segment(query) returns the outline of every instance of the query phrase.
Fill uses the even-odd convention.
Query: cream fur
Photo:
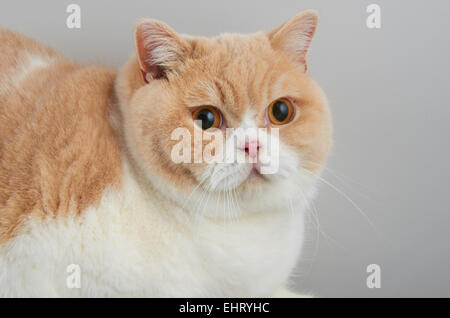
[[[136,182],[130,165],[125,159],[122,189],[106,189],[98,207],[89,207],[81,217],[47,218],[43,220],[29,219],[26,223],[23,233],[0,248],[0,296],[48,296],[52,297],[69,296],[152,296],[161,297],[168,296],[191,297],[270,296],[288,277],[298,257],[303,238],[303,202],[294,202],[295,212],[288,205],[275,212],[245,217],[233,220],[194,218],[174,204],[161,198],[158,193],[144,188]],[[66,267],[71,264],[79,264],[81,269],[81,289],[69,289],[66,285]]]
[[[8,76],[0,75],[0,97],[5,101],[0,112],[0,296],[92,297],[133,296],[168,297],[237,297],[296,296],[283,288],[300,254],[304,235],[304,213],[315,195],[317,177],[325,162],[331,142],[331,120],[326,99],[321,89],[307,74],[305,56],[317,22],[316,12],[308,11],[268,33],[261,32],[251,35],[230,34],[211,39],[180,36],[162,22],[147,19],[138,25],[135,32],[137,51],[118,74],[99,67],[82,67],[31,40],[7,30],[0,31],[0,66],[8,70]],[[190,108],[209,104],[220,109],[229,128],[279,127],[279,171],[272,175],[258,175],[249,164],[183,163],[175,164],[169,155],[173,142],[168,136],[177,127],[195,129]],[[297,110],[292,121],[283,125],[268,122],[266,117],[268,105],[284,96],[292,100]],[[77,264],[81,271],[81,288],[67,288],[68,266]],[[297,42],[297,51],[286,45],[286,39]],[[240,144],[245,143],[245,136],[239,134]],[[266,159],[275,163],[269,153]],[[245,146],[238,149],[245,154]]]

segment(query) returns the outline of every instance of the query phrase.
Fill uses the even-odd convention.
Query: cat
[[[140,20],[135,29],[136,51],[118,72],[108,67],[81,65],[22,35],[6,29],[0,32],[0,297],[271,297],[297,296],[286,287],[291,273],[301,252],[305,229],[304,213],[316,194],[318,177],[324,166],[331,146],[332,126],[328,102],[322,90],[307,73],[306,55],[318,22],[318,13],[307,9],[271,31],[251,34],[225,34],[212,38],[181,35],[164,23],[150,19]],[[176,128],[182,128],[193,134],[196,129],[206,133],[241,128],[267,128],[266,136],[277,129],[278,166],[275,173],[262,175],[258,161],[266,145],[257,137],[235,132],[237,142],[234,150],[257,163],[193,162],[175,163],[171,156],[177,141],[170,137]],[[207,143],[192,143],[191,152]],[[225,152],[231,147],[226,138]],[[71,284],[73,277],[78,277],[78,283]]]

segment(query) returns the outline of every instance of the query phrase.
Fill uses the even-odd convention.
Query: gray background
[[[101,62],[115,67],[123,64],[133,49],[132,31],[137,18],[150,17],[164,21],[181,33],[210,36],[225,32],[251,32],[271,29],[303,9],[314,8],[320,10],[321,20],[309,56],[309,70],[329,96],[335,124],[335,143],[324,178],[334,186],[323,184],[316,205],[320,228],[311,224],[305,255],[294,278],[295,288],[322,296],[388,296],[450,296],[450,233],[449,152],[450,116],[449,59],[450,1],[388,1],[384,0],[362,1],[255,1],[232,0],[222,1],[101,1],[1,1],[0,8],[0,24],[24,33],[56,48],[71,58],[85,62]],[[76,3],[81,6],[82,28],[70,30],[66,26],[66,5]],[[381,5],[382,29],[368,29],[365,22],[367,17],[366,8],[371,2]],[[381,289],[366,288],[366,266],[372,263],[381,265]],[[360,212],[346,197],[360,207]]]

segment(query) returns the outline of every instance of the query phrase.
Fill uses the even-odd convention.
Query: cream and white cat
[[[160,21],[144,20],[135,27],[136,52],[119,72],[96,66],[82,66],[70,61],[54,51],[19,34],[6,30],[0,32],[0,296],[68,296],[233,297],[287,296],[291,294],[284,287],[301,251],[304,233],[304,212],[315,193],[317,177],[325,163],[331,142],[331,119],[325,95],[307,73],[305,57],[317,24],[317,13],[308,9],[272,31],[248,35],[226,34],[213,38],[181,36]],[[277,173],[262,175],[260,162],[265,145],[259,137],[236,133],[236,146],[225,140],[225,152],[233,150],[255,159],[256,163],[216,162],[173,162],[171,152],[178,141],[170,137],[176,128],[184,128],[193,135],[196,129],[205,132],[239,128],[266,128],[267,135],[278,128],[277,150]],[[80,284],[74,287],[67,283],[71,263],[79,270]],[[191,144],[191,152],[206,145],[206,141]]]

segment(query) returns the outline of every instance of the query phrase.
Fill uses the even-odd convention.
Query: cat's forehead
[[[194,48],[191,55],[193,59],[200,59],[215,63],[209,65],[224,69],[235,69],[232,71],[244,71],[241,67],[246,64],[248,70],[262,64],[270,64],[278,56],[273,49],[268,38],[263,32],[252,34],[226,34],[210,39],[201,38],[194,40]]]
[[[194,56],[186,70],[189,75],[186,82],[185,102],[190,106],[202,104],[210,104],[226,111],[227,120],[237,124],[243,121],[245,116],[253,114],[256,120],[261,119],[262,110],[274,99],[282,96],[283,83],[290,68],[283,57],[272,49],[266,35],[262,34],[248,35],[228,34],[212,39],[202,39],[196,43]]]

